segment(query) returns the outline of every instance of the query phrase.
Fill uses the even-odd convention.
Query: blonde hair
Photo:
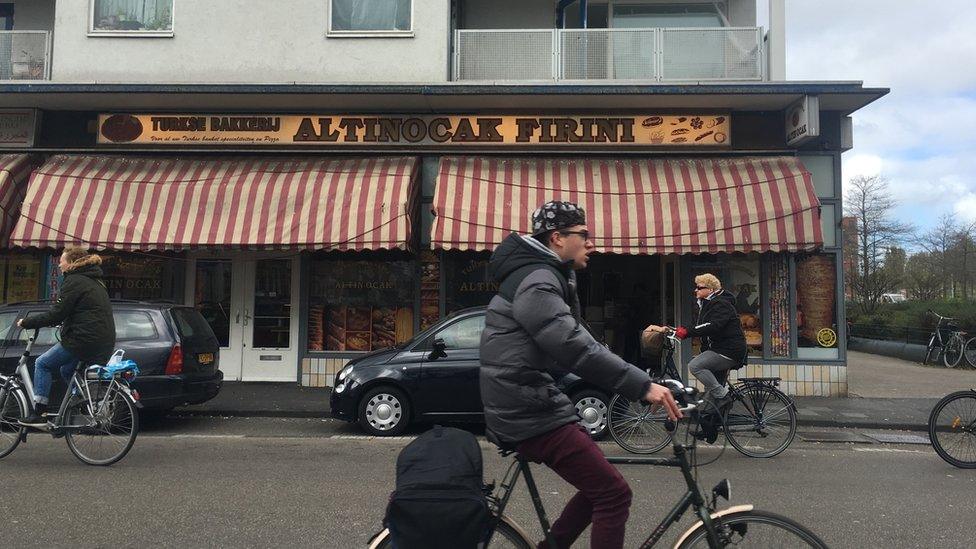
[[[706,273],[695,277],[694,281],[696,285],[706,287],[715,291],[722,289],[721,283],[717,277],[710,273]]]

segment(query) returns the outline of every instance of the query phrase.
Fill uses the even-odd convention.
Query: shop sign
[[[786,137],[787,145],[792,146],[799,145],[813,137],[819,136],[819,97],[807,95],[789,107],[786,111]]]
[[[36,133],[37,121],[37,110],[0,110],[0,148],[12,148],[33,147]]]
[[[11,303],[38,299],[40,280],[40,262],[33,258],[12,258],[8,260],[7,295],[7,302]]]
[[[696,146],[727,147],[731,145],[731,116],[723,113],[704,113],[679,115],[573,116],[448,116],[386,115],[271,115],[123,114],[98,115],[98,143],[173,146],[427,146],[669,146],[679,147]]]

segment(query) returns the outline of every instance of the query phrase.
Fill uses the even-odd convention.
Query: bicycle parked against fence
[[[138,393],[130,389],[129,382],[137,375],[137,368],[129,364],[115,366],[85,365],[79,361],[57,412],[49,421],[46,431],[55,438],[65,438],[70,451],[85,464],[103,466],[112,464],[123,458],[133,446],[139,429],[138,404]],[[0,376],[0,458],[7,456],[22,442],[26,442],[31,429],[21,424],[34,410],[32,382],[28,372],[27,363],[31,348],[38,335],[36,328],[30,337],[13,376]]]
[[[976,468],[976,389],[970,389],[949,394],[940,400],[931,412],[928,422],[928,430],[931,443],[937,454],[948,463],[961,468]]]
[[[764,548],[828,547],[817,535],[795,521],[774,513],[758,510],[751,505],[738,505],[716,512],[719,498],[731,501],[731,484],[726,478],[711,490],[711,497],[707,498],[697,481],[697,469],[700,465],[696,453],[696,438],[688,433],[696,422],[701,401],[697,389],[683,386],[678,380],[662,380],[671,390],[685,417],[675,429],[684,431],[686,443],[678,443],[679,436],[672,437],[674,458],[638,456],[607,456],[610,463],[673,467],[679,469],[688,488],[664,519],[639,547],[652,548],[689,509],[693,509],[698,521],[679,537],[675,548],[722,548],[736,546]],[[529,534],[504,513],[520,476],[524,477],[543,535],[550,547],[555,547],[550,532],[550,524],[527,459],[509,450],[499,449],[501,456],[514,455],[514,460],[497,488],[494,483],[484,487],[491,513],[491,520],[484,547],[528,549],[538,546]],[[392,541],[388,528],[373,536],[368,545],[370,549],[392,548]]]
[[[926,313],[935,316],[938,320],[936,327],[930,337],[922,364],[927,364],[931,362],[942,362],[945,367],[953,368],[962,363],[963,357],[969,368],[976,368],[976,337],[971,337],[956,324],[954,318],[942,316],[929,309]]]
[[[790,445],[796,434],[796,406],[794,400],[778,389],[780,377],[744,377],[733,383],[729,381],[727,371],[723,380],[728,386],[734,401],[724,416],[712,416],[711,421],[719,421],[726,438],[735,449],[749,457],[766,458],[778,455]],[[609,403],[608,418],[609,431],[614,441],[628,452],[639,454],[650,454],[660,451],[671,441],[674,427],[662,409],[655,410],[649,405],[642,402],[632,402],[616,394]],[[672,331],[666,334],[663,347],[661,373],[651,372],[652,376],[660,375],[667,379],[682,381],[674,361],[675,345],[679,342]],[[699,434],[704,430],[699,426]]]

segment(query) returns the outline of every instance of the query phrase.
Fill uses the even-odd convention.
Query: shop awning
[[[548,200],[567,200],[580,204],[586,211],[589,228],[599,252],[626,254],[649,254],[787,251],[810,250],[823,244],[818,200],[808,170],[794,157],[694,158],[673,159],[510,159],[478,157],[448,157],[441,160],[434,201],[435,220],[431,240],[434,248],[466,250],[490,250],[511,232],[529,233],[531,211]]]
[[[59,155],[52,158],[34,172],[10,243],[24,247],[60,247],[67,243],[86,243],[97,248],[129,250],[189,249],[214,246],[265,249],[353,250],[405,248],[410,240],[410,210],[416,194],[413,182],[417,159],[410,157],[385,157],[334,159],[296,158],[277,159],[265,158],[227,159]]]
[[[13,229],[26,193],[27,187],[26,183],[31,169],[31,164],[29,156],[25,154],[5,154],[0,156],[0,248],[6,248],[9,243],[9,236]]]

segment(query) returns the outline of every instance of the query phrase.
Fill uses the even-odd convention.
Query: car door
[[[15,371],[20,355],[20,354],[8,349],[12,343],[11,339],[15,336],[10,333],[15,325],[17,319],[21,318],[19,309],[10,309],[0,312],[0,374],[7,375],[12,375]]]
[[[458,416],[476,418],[483,414],[479,384],[480,354],[480,341],[485,322],[484,313],[458,318],[435,332],[425,340],[423,347],[426,354],[422,363],[420,387],[415,404],[418,413],[430,416]]]

